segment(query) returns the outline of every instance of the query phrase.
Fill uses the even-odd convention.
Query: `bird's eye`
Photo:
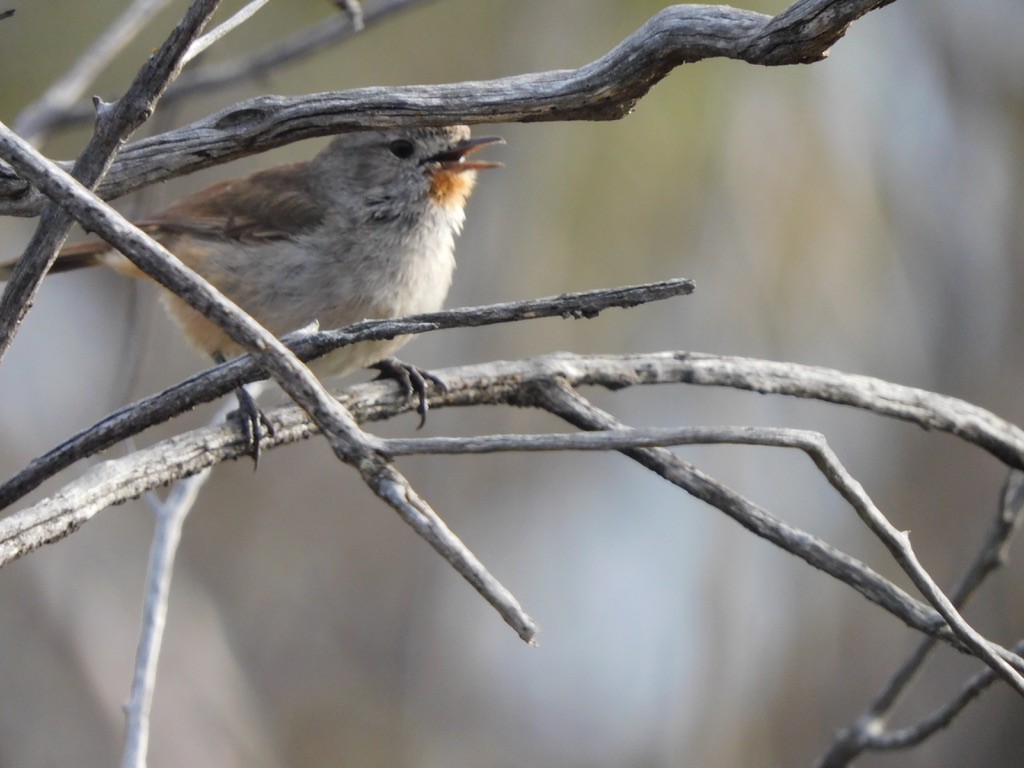
[[[405,139],[398,139],[391,142],[389,146],[390,152],[399,159],[406,159],[410,157],[414,154],[415,148],[412,142]]]

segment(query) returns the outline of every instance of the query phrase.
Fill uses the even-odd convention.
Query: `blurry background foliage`
[[[249,462],[221,467],[186,526],[155,703],[151,765],[563,766],[805,766],[864,705],[916,638],[885,613],[615,455],[504,456],[402,459],[405,473],[542,624],[541,647],[528,649],[457,576],[314,441],[267,455],[255,475]],[[1024,422],[1023,280],[1024,8],[1017,0],[902,0],[857,22],[822,64],[772,69],[716,60],[677,69],[620,122],[487,126],[509,140],[492,153],[508,166],[481,179],[458,250],[459,266],[450,307],[682,276],[698,281],[693,297],[587,321],[550,321],[430,335],[406,348],[407,359],[431,367],[568,350],[613,352],[689,349],[826,365],[963,397],[1018,423]],[[4,569],[0,576],[0,765],[111,765],[117,758],[137,627],[151,513],[135,502],[105,512],[73,537]],[[249,96],[394,84],[467,80],[580,65],[601,55],[663,6],[634,0],[439,0],[402,15],[307,63],[159,112],[146,131],[167,129]],[[100,272],[50,279],[0,373],[0,459],[5,474],[128,400],[164,387],[205,366],[155,306],[154,292]],[[819,428],[890,519],[911,532],[920,556],[942,584],[950,584],[990,520],[1003,474],[995,462],[954,440],[837,408],[733,392],[676,387],[593,395],[627,422],[639,424],[765,424]],[[801,456],[761,448],[684,449],[684,455],[794,524],[810,529],[904,584],[883,552]],[[9,124],[124,7],[116,1],[7,0],[18,13],[0,24],[0,119]],[[998,685],[948,730],[913,752],[864,758],[865,766],[1010,765],[1023,749],[1020,702]],[[204,59],[212,62],[255,49],[334,12],[325,0],[273,2]],[[967,614],[986,634],[1008,643],[1024,634],[1019,546]],[[147,212],[219,178],[311,155],[323,142],[307,142],[158,186],[117,204],[127,212]],[[553,420],[516,409],[432,412],[424,434],[557,429]],[[931,710],[976,666],[943,649],[902,709],[905,718]],[[102,77],[99,94],[114,99],[186,6],[178,1]],[[2,219],[2,258],[19,254],[36,222]],[[73,158],[88,136],[85,128],[58,135],[44,149],[53,157]],[[206,410],[152,431],[149,441],[204,422]],[[412,432],[414,416],[379,427],[388,434]],[[783,2],[749,5],[774,14]]]

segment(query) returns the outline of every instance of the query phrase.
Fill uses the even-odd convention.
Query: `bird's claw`
[[[230,413],[228,418],[237,420],[241,425],[248,455],[254,460],[254,471],[258,466],[261,449],[261,441],[264,436],[274,437],[275,432],[273,424],[256,402],[252,395],[244,387],[240,387],[235,391],[239,407]]]
[[[427,371],[393,357],[387,357],[370,366],[380,372],[378,380],[388,378],[397,381],[406,397],[410,401],[417,398],[416,412],[420,415],[419,430],[424,425],[429,407],[427,397],[427,381],[431,383],[439,390],[443,392],[448,389],[440,378]]]

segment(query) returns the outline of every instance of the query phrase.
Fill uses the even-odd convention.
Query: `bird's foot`
[[[422,369],[393,357],[387,357],[368,367],[379,370],[378,380],[388,378],[393,379],[398,382],[409,401],[417,400],[416,411],[420,416],[420,422],[417,428],[423,428],[428,410],[427,391],[427,385],[428,381],[443,392],[448,389],[442,380],[428,371]]]
[[[235,392],[239,407],[228,415],[229,419],[237,420],[241,425],[248,455],[254,460],[254,471],[258,466],[261,451],[260,444],[264,436],[273,437],[275,433],[274,426],[270,420],[258,405],[250,392],[244,387],[239,387]]]

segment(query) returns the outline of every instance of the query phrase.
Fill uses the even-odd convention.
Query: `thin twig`
[[[875,750],[887,750],[904,749],[918,745],[938,731],[952,723],[959,713],[996,680],[996,673],[990,668],[985,668],[968,680],[957,695],[944,705],[912,726],[879,734],[872,738],[871,748]],[[1015,653],[1024,655],[1024,641],[1018,643],[1012,648]],[[836,765],[849,765],[849,762]]]
[[[631,113],[639,99],[677,66],[715,56],[771,66],[808,63],[822,59],[853,21],[893,0],[800,0],[774,17],[723,6],[676,5],[662,10],[606,55],[577,69],[512,76],[493,80],[440,85],[378,87],[289,97],[267,96],[244,101],[180,129],[127,145],[99,192],[107,200],[160,181],[304,139],[362,129],[478,123],[619,119]],[[24,183],[0,170],[0,214],[36,215],[42,202]]]
[[[130,695],[124,707],[126,720],[124,749],[122,755],[122,768],[145,768],[148,748],[150,716],[159,656],[166,623],[173,567],[183,524],[198,497],[199,492],[212,473],[208,469],[177,482],[163,502],[151,491],[146,497],[155,517],[155,524],[147,568],[142,621]],[[221,422],[235,405],[226,403],[215,415],[214,423]]]
[[[790,429],[779,429],[744,426],[716,426],[712,427],[644,428],[625,428],[576,433],[518,434],[500,434],[459,437],[387,438],[381,440],[381,450],[392,457],[423,454],[442,455],[482,454],[516,451],[536,452],[559,451],[591,451],[624,450],[633,448],[690,445],[731,444],[796,448],[804,449],[818,439],[824,439],[819,433]]]
[[[917,559],[906,534],[897,530],[880,511],[860,484],[848,471],[819,432],[785,428],[725,427],[688,427],[674,429],[662,428],[606,430],[581,434],[493,435],[469,437],[396,438],[384,440],[381,450],[389,455],[486,453],[504,451],[604,450],[688,444],[738,444],[796,448],[807,453],[831,485],[846,499],[872,531],[886,546],[903,569],[963,642],[1020,693],[1024,696],[1024,679],[990,649],[988,641],[967,623]]]
[[[348,39],[360,31],[353,27],[351,18],[346,14],[336,14],[284,39],[275,42],[256,52],[222,62],[202,65],[185,71],[166,92],[163,99],[165,105],[199,93],[207,93],[247,80],[264,76],[269,72],[311,56]],[[364,29],[378,24],[397,12],[407,10],[434,0],[387,0],[366,11],[363,16]],[[74,105],[52,116],[46,128],[59,129],[82,124],[94,118],[94,110],[84,105]]]
[[[358,32],[363,30],[365,25],[363,9],[359,0],[335,0],[335,3],[339,8],[346,15],[355,31]]]
[[[888,611],[916,630],[935,636],[962,652],[975,655],[974,649],[953,634],[940,614],[932,608],[925,606],[860,562],[806,532],[788,526],[770,513],[663,448],[636,448],[622,452],[697,498],[720,510],[750,531],[850,586],[867,599]],[[591,430],[619,429],[623,426],[616,419],[587,401],[564,382],[556,380],[532,385],[519,404],[543,408],[582,429]],[[1024,659],[995,643],[989,643],[989,649],[1018,672],[1024,671]]]
[[[416,334],[445,328],[471,327],[549,317],[593,318],[609,307],[627,308],[692,293],[693,282],[686,279],[673,279],[654,283],[566,294],[546,298],[443,311],[391,320],[364,321],[342,329],[313,333],[301,333],[284,340],[302,361],[309,361],[339,347],[366,340]],[[23,470],[0,486],[0,509],[5,508],[53,475],[80,460],[205,402],[211,401],[265,375],[253,359],[246,356],[197,375],[163,392],[122,408],[33,461]]]
[[[935,639],[928,637],[923,639],[895,672],[869,707],[848,727],[841,731],[817,764],[815,768],[845,768],[863,751],[898,748],[912,746],[949,723],[953,717],[996,678],[991,669],[984,670],[973,677],[955,698],[937,712],[913,726],[888,733],[884,730],[886,718],[935,646]],[[951,599],[958,608],[963,606],[988,575],[1003,564],[1011,537],[1019,529],[1024,518],[1024,472],[1015,469],[1010,471],[1003,489],[995,518],[979,550],[951,594]],[[1022,650],[1019,644],[1014,650]]]
[[[249,3],[225,21],[193,42],[184,57],[184,63],[188,63],[242,24],[247,21],[270,0],[250,0]]]
[[[812,440],[804,449],[829,481],[854,508],[865,523],[882,542],[932,606],[940,613],[953,632],[973,651],[975,655],[989,666],[1019,693],[1024,696],[1024,678],[994,650],[986,639],[965,621],[951,600],[943,592],[920,563],[910,543],[909,532],[901,531],[891,524],[874,504],[859,482],[851,476],[822,438],[820,442]]]
[[[106,67],[171,0],[135,0],[87,49],[63,76],[56,80],[44,94],[20,113],[13,124],[14,130],[31,143],[39,145],[45,137],[46,132],[53,126],[56,116],[63,114],[78,100]],[[87,115],[92,118],[95,112],[89,111]]]
[[[189,44],[200,34],[207,20],[219,4],[219,0],[194,0],[185,15],[160,48],[143,66],[122,98],[114,105],[104,105],[98,111],[94,134],[71,170],[71,176],[90,190],[106,175],[122,142],[150,117],[162,93],[180,70],[182,57]],[[55,261],[58,250],[66,238],[73,220],[69,212],[52,201],[44,208],[36,230],[22,257],[15,267],[0,299],[0,361],[4,357],[39,288],[43,277]],[[14,157],[32,155],[41,158],[30,145],[0,123],[5,147],[2,157],[27,179],[33,180],[33,176],[24,173],[25,166]]]

